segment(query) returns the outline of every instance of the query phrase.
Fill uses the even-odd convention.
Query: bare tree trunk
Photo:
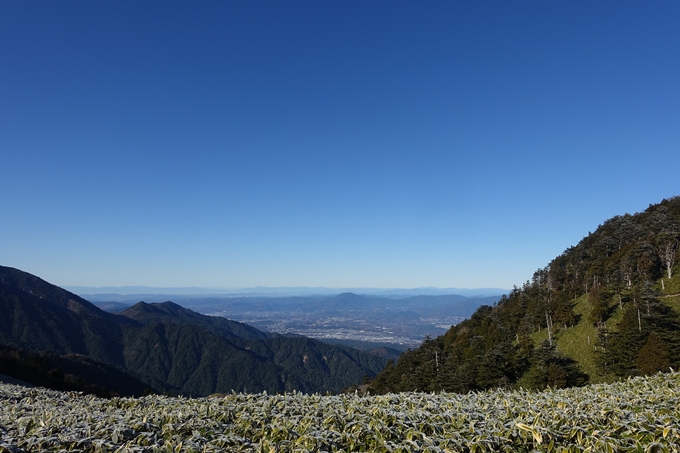
[[[641,322],[640,311],[638,308],[638,317],[639,331],[641,331]]]
[[[666,267],[668,280],[672,278],[672,269],[675,263],[675,258],[676,252],[678,248],[678,242],[673,240],[669,240],[663,244],[658,246],[657,249],[660,258]]]

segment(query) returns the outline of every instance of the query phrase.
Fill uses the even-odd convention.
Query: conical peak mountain
[[[149,303],[142,301],[119,313],[120,316],[124,316],[136,320],[141,321],[140,317],[167,317],[167,316],[180,318],[183,317],[197,317],[204,316],[183,307],[173,302],[168,301],[159,303]]]
[[[345,310],[350,311],[371,309],[369,308],[376,303],[372,298],[356,294],[351,292],[342,293],[323,302],[325,309],[332,310],[336,310],[340,311]]]

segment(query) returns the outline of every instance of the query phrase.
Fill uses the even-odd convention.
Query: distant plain
[[[452,326],[467,318],[481,305],[492,305],[499,299],[499,295],[484,296],[442,295],[411,295],[395,294],[384,296],[343,293],[336,295],[315,295],[272,297],[264,295],[240,296],[200,294],[196,295],[176,294],[81,294],[88,300],[110,312],[119,312],[140,301],[151,302],[171,301],[202,314],[223,317],[248,324],[264,331],[286,334],[302,335],[333,344],[342,344],[364,350],[386,347],[401,351],[419,346],[426,336],[435,337],[444,333]]]

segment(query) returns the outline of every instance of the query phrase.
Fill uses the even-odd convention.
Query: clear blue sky
[[[304,2],[218,1],[5,1],[0,2],[0,264],[26,270],[59,285],[242,286],[513,287],[613,215],[637,212],[680,191],[680,1],[312,1]]]

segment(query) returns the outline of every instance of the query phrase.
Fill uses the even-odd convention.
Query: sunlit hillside
[[[381,393],[412,390],[469,392],[493,388],[523,388],[567,387],[615,380],[680,368],[680,274],[677,263],[680,234],[680,197],[674,197],[649,206],[644,212],[616,216],[605,221],[575,245],[571,246],[493,306],[482,306],[468,319],[454,326],[444,335],[424,342],[422,346],[402,355],[397,363],[384,369],[371,384],[372,390]]]

